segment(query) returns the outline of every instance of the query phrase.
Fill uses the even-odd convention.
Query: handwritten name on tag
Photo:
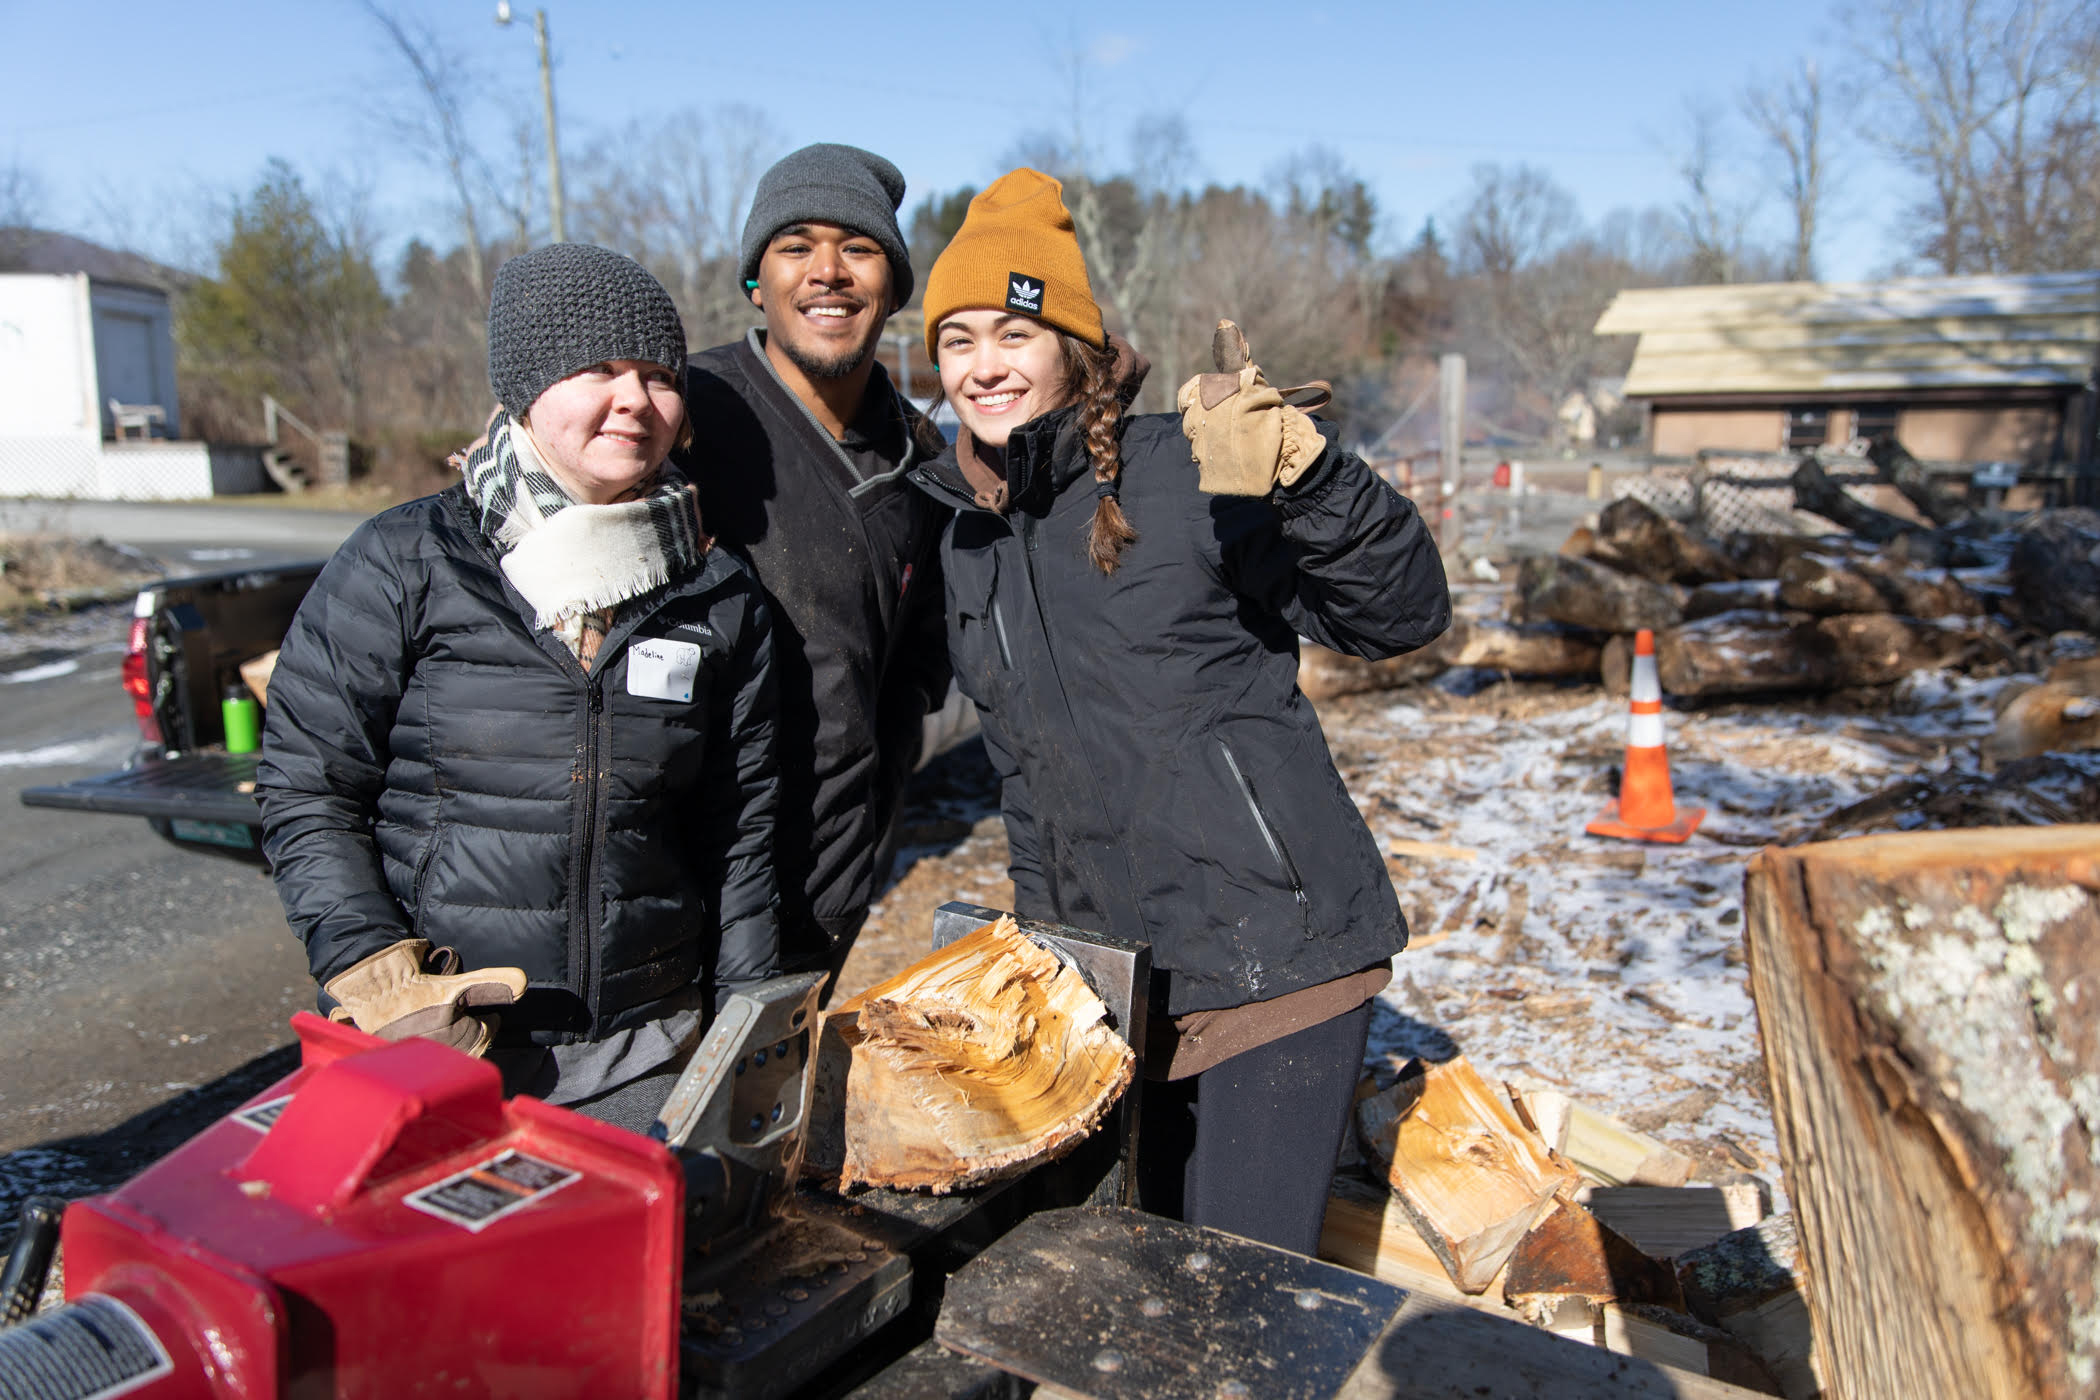
[[[628,648],[627,669],[627,688],[629,693],[640,697],[683,702],[693,700],[693,686],[702,655],[700,646],[694,643],[652,638],[635,640]]]

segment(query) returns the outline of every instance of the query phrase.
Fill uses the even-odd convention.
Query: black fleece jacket
[[[706,1001],[710,989],[771,975],[778,963],[777,899],[769,849],[776,796],[770,625],[754,582],[736,557],[714,549],[698,572],[623,603],[589,673],[503,576],[459,485],[367,520],[336,552],[297,611],[272,678],[256,791],[276,887],[320,983],[401,938],[420,937],[457,948],[467,967],[522,966],[531,981],[524,1000],[502,1016],[502,1038],[552,1044],[591,1040]],[[700,649],[689,700],[634,694],[628,685],[630,648],[646,638]]]
[[[1098,494],[1070,407],[1018,428],[1006,448],[1010,507],[1003,515],[977,507],[950,453],[914,473],[914,483],[958,509],[943,546],[951,654],[959,685],[977,705],[1001,789],[1019,912],[1151,943],[1159,978],[1154,1003],[1173,1016],[1268,999],[1372,966],[1405,946],[1406,928],[1380,850],[1337,774],[1313,709],[1295,686],[1299,636],[1366,658],[1422,647],[1449,626],[1449,595],[1439,555],[1416,510],[1357,459],[1332,447],[1295,486],[1261,499],[1205,496],[1177,415],[1124,418],[1120,502],[1138,537],[1107,576],[1086,555]]]
[[[776,851],[785,919],[814,919],[834,938],[857,928],[886,872],[879,857],[919,747],[923,716],[943,703],[950,682],[941,608],[938,540],[948,510],[908,486],[903,473],[940,450],[940,440],[896,393],[879,363],[870,379],[862,421],[899,415],[894,468],[866,475],[773,372],[755,330],[743,340],[709,350],[690,361],[686,388],[697,439],[681,463],[700,489],[704,528],[748,560],[768,598],[777,632],[778,736],[781,782]]]

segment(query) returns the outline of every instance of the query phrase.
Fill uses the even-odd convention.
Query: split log
[[[1559,1091],[1544,1086],[1512,1083],[1506,1086],[1519,1115],[1540,1137],[1547,1147],[1565,1159],[1589,1179],[1606,1186],[1633,1185],[1672,1187],[1684,1185],[1695,1165],[1690,1157]]]
[[[1752,578],[1703,585],[1693,590],[1684,604],[1684,618],[1689,621],[1737,610],[1769,611],[1774,612],[1782,610],[1778,580],[1773,578]]]
[[[1682,1310],[1683,1298],[1675,1272],[1573,1201],[1560,1199],[1515,1248],[1502,1275],[1504,1301],[1536,1324],[1559,1313],[1565,1299],[1578,1298],[1589,1304],[1620,1302],[1652,1304]]]
[[[1106,1025],[1106,1008],[1077,972],[1021,934],[1010,918],[978,929],[827,1013],[823,1022],[820,1079],[832,1083],[843,1068],[842,1157],[837,1166],[841,1189],[858,1184],[940,1193],[1008,1178],[1066,1153],[1092,1131],[1130,1082],[1136,1059],[1130,1047]],[[830,1165],[812,1134],[811,1167],[825,1173]]]
[[[2072,1397],[2100,1387],[2100,1012],[2091,979],[2100,937],[2100,826],[1892,835],[1760,853],[1748,871],[1746,943],[1782,1158],[1804,1249],[1811,1304],[1834,1392],[1850,1396]]]
[[[1803,553],[1783,564],[1779,574],[1779,598],[1784,607],[1820,614],[1898,612],[1912,617],[1980,616],[1985,612],[1980,599],[1947,573],[1909,570],[1880,561],[1843,560],[1819,553]]]
[[[1678,597],[1668,586],[1620,572],[1593,560],[1556,555],[1527,557],[1520,566],[1518,585],[1526,621],[1554,621],[1607,633],[1633,632],[1642,629],[1674,626],[1683,617]]]
[[[1696,585],[1738,578],[1734,565],[1709,542],[1637,498],[1630,496],[1615,501],[1601,513],[1586,550],[1587,556],[1614,568],[1658,582]]]
[[[1765,1363],[1789,1400],[1812,1400],[1824,1389],[1815,1371],[1814,1339],[1805,1282],[1800,1273],[1798,1237],[1791,1214],[1771,1218],[1725,1236],[1710,1245],[1686,1254],[1679,1262],[1678,1277],[1686,1302],[1693,1314],[1730,1332]]]
[[[1365,1150],[1384,1170],[1389,1186],[1453,1281],[1467,1293],[1485,1290],[1517,1244],[1548,1208],[1556,1191],[1573,1189],[1579,1179],[1572,1168],[1552,1155],[1520,1121],[1511,1107],[1461,1056],[1440,1065],[1411,1060],[1393,1087],[1356,1105],[1356,1122]]]
[[[267,689],[279,656],[279,651],[274,649],[262,655],[241,663],[238,669],[242,679],[261,705],[267,706]]]
[[[2100,635],[2100,512],[2085,507],[2043,512],[2016,532],[2010,562],[2014,602],[2024,621],[2043,632],[2079,630]]]
[[[1593,1215],[1652,1255],[1674,1257],[1705,1246],[1734,1231],[1757,1223],[1766,1213],[1766,1196],[1757,1183],[1748,1180],[1716,1185],[1690,1185],[1671,1188],[1634,1186],[1584,1188],[1576,1197]]]

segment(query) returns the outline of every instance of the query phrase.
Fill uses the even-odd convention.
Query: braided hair
[[[1088,541],[1089,560],[1106,575],[1115,572],[1124,549],[1139,537],[1122,510],[1119,498],[1121,463],[1118,429],[1124,406],[1115,375],[1116,352],[1059,332],[1064,368],[1076,404],[1084,448],[1091,462],[1098,497]]]

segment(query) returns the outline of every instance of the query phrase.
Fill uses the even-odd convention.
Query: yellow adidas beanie
[[[923,304],[928,357],[937,363],[936,332],[941,320],[956,311],[987,308],[1024,313],[1096,346],[1106,347],[1102,316],[1092,294],[1081,250],[1057,179],[1025,166],[1001,177],[972,199],[962,225],[927,275]]]

